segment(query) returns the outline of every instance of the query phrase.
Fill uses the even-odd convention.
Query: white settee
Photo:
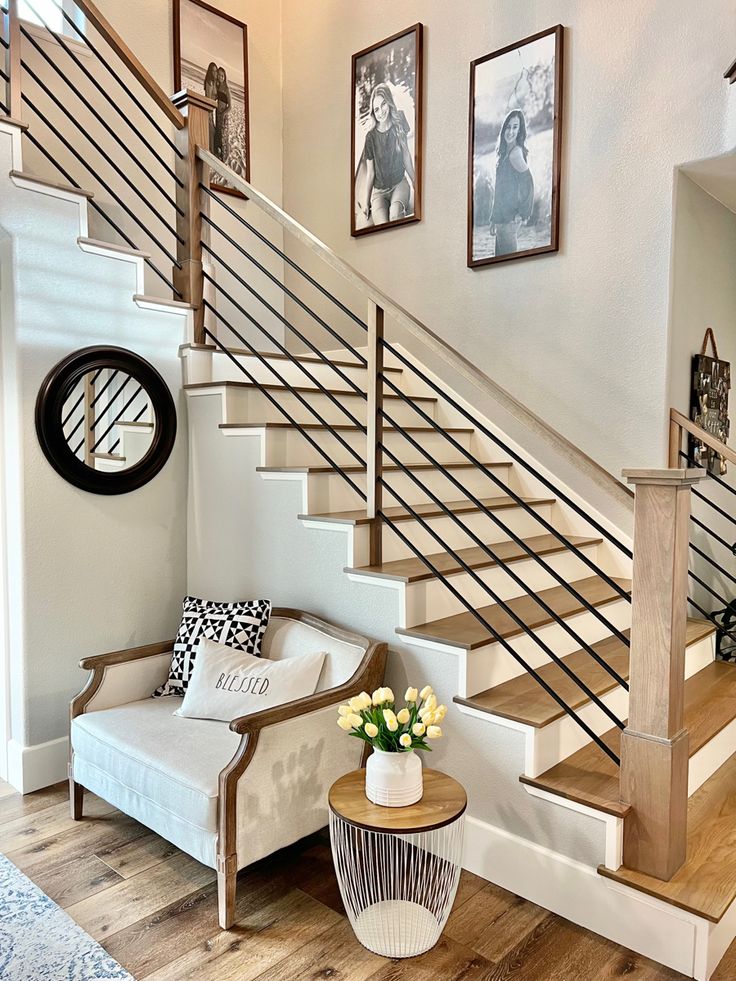
[[[185,719],[172,714],[182,701],[178,697],[150,698],[151,692],[167,678],[173,641],[82,659],[80,666],[92,672],[85,688],[71,703],[71,754],[69,775],[72,816],[81,820],[85,787],[217,871],[220,926],[227,929],[233,922],[237,870],[319,829],[327,823],[327,791],[336,778],[360,765],[364,743],[347,737],[336,725],[336,706],[363,690],[372,691],[382,683],[387,647],[298,611],[275,608],[263,639],[262,656],[277,660],[315,651],[327,651],[316,694],[228,722]]]

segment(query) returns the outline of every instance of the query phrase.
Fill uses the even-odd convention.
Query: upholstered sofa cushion
[[[87,787],[208,864],[212,864],[215,849],[207,842],[217,830],[218,775],[236,753],[240,738],[221,722],[181,718],[171,713],[182,703],[180,698],[147,699],[79,716],[73,721],[71,733],[75,777]]]

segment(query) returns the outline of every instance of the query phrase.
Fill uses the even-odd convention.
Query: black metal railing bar
[[[447,582],[445,586],[487,632],[491,638],[502,646],[547,693],[586,733],[616,765],[620,765],[620,758],[603,741],[594,731],[564,700],[490,623],[480,612],[473,607],[451,583]],[[379,514],[384,522],[400,539],[415,556],[423,560],[427,559],[386,513],[381,510]],[[428,560],[427,566],[439,580],[443,574]],[[623,723],[618,724],[619,729]]]
[[[324,364],[329,365],[335,373],[358,392],[364,394],[351,378],[329,360],[323,352],[270,304],[225,261],[222,256],[214,252],[210,244],[202,240],[202,248],[211,256],[218,259],[229,273],[301,340]],[[271,282],[279,284],[278,278],[247,252],[223,229],[202,211],[201,216],[205,222],[259,269]],[[284,286],[285,293],[308,313],[340,344],[345,345],[343,338],[326,323],[304,303],[302,303],[293,291]],[[348,349],[357,355],[356,351],[347,344]]]
[[[367,332],[367,324],[305,270],[282,250],[272,242],[241,215],[220,198],[216,197],[209,189],[200,184],[205,193],[218,202],[223,208],[240,222],[265,245],[274,252],[293,269],[358,325]]]
[[[122,89],[178,157],[183,160],[183,155],[169,135],[165,132],[128,86],[122,80],[109,63],[97,49],[88,36],[78,26],[72,17],[68,14],[60,0],[52,0],[65,20],[83,43],[92,51],[96,58],[116,84]],[[60,40],[57,33],[51,32],[58,42]]]
[[[94,117],[126,155],[133,164],[163,197],[166,202],[176,210],[179,215],[183,216],[184,212],[177,204],[173,196],[166,191],[154,178],[150,171],[128,145],[115,131],[98,111],[70,80],[66,77],[61,69],[46,53],[29,32],[21,26],[21,31],[38,53]],[[152,208],[148,201],[144,198],[145,203]],[[91,142],[91,137],[85,132]],[[169,171],[173,176],[173,171]]]
[[[295,429],[299,430],[301,434],[332,468],[336,470],[363,501],[367,501],[367,496],[317,442],[310,435],[306,430],[280,403],[276,397],[255,378],[209,328],[205,324],[204,333],[238,368],[245,376],[251,384],[258,388],[261,392]],[[257,356],[259,352],[246,342],[252,353]],[[205,300],[203,305],[214,312],[210,304]],[[333,430],[332,435],[338,436]]]
[[[138,413],[137,413],[132,421],[137,422],[141,419],[142,415],[147,411],[149,407],[147,402]],[[118,437],[108,451],[112,454],[117,448],[120,444],[120,438]],[[122,416],[118,418],[117,422],[119,423]]]
[[[531,474],[589,524],[629,559],[633,558],[633,552],[619,540],[606,528],[585,512],[583,508],[541,474],[521,456],[505,444],[499,437],[483,424],[444,390],[428,377],[386,340],[381,340],[383,347],[402,362],[408,368],[470,422],[479,431],[490,439],[516,462]],[[386,383],[391,384],[389,380],[385,378]]]
[[[694,525],[702,530],[708,535],[733,554],[734,550],[734,544],[727,541],[711,528],[693,515],[691,515],[690,520]]]
[[[26,131],[26,136],[44,156],[62,175],[71,186],[81,189],[81,186],[30,131]],[[139,247],[102,208],[93,200],[89,200],[89,206],[104,219],[131,248],[141,251]],[[43,115],[28,98],[27,94],[23,92],[21,98],[36,114],[41,121],[59,138],[61,142],[66,144],[75,157],[79,156],[55,128]],[[181,298],[182,294],[173,283],[147,255],[144,259],[146,265],[168,286],[177,297]],[[148,234],[144,226],[136,220],[137,224]],[[181,268],[180,264],[176,262],[177,267]],[[124,210],[129,211],[124,205]],[[111,196],[116,197],[111,192]]]
[[[381,380],[395,393],[399,395],[406,403],[411,405],[415,412],[436,431],[442,435],[445,440],[479,470],[483,472],[494,484],[537,520],[540,525],[586,565],[622,597],[630,602],[630,595],[593,561],[572,543],[557,529],[527,504],[522,497],[511,489],[494,473],[487,468],[477,457],[450,434],[445,431],[440,424],[425,412],[384,375]],[[404,437],[432,463],[428,451],[404,432]],[[446,473],[447,478],[457,486],[460,491],[467,495],[467,489],[453,475]]]
[[[271,371],[285,389],[289,389],[288,383],[272,364],[268,363],[266,359],[231,323],[206,300],[204,300],[205,308],[210,310],[219,321],[236,336],[241,343],[266,367]],[[365,467],[365,462],[358,452],[351,446],[346,441],[335,428],[322,417],[314,406],[306,400],[300,392],[291,388],[291,393],[315,418],[319,424],[330,430],[335,439],[354,457],[361,467]],[[257,382],[257,386],[262,393],[268,392],[267,383]],[[332,466],[337,467],[333,462],[328,460]],[[358,425],[360,430],[364,429],[363,425]]]
[[[463,522],[461,518],[450,509],[404,464],[389,450],[382,444],[381,449],[430,499],[451,520],[517,585],[555,622],[619,684],[628,690],[628,683],[596,652],[594,648],[581,638],[577,631],[533,590],[522,579],[494,550],[492,544],[486,543]],[[563,579],[554,573],[552,577],[577,598],[583,608],[595,614],[596,608],[586,600]],[[606,619],[601,617],[602,623],[628,647],[630,640]],[[458,555],[433,531],[433,536],[454,559]],[[383,485],[398,499],[398,494],[390,488],[386,481],[382,480]],[[470,568],[460,559],[461,564],[466,572]],[[488,510],[482,505],[483,512]],[[447,582],[444,575],[442,581]]]
[[[62,428],[67,424],[74,413],[81,405],[84,399],[84,390],[82,389],[81,393],[73,406],[62,420]],[[102,369],[98,369],[94,374],[91,380],[91,385],[94,386],[99,377]],[[70,397],[73,391],[72,387],[66,396],[65,403]]]
[[[271,343],[276,347],[294,364],[298,365],[299,361],[285,346],[275,338],[250,314],[245,310],[241,304],[230,295],[226,289],[204,270],[203,275],[206,281],[211,283],[215,288],[216,292],[220,294],[231,304]],[[351,423],[359,428],[363,428],[363,423],[345,406],[340,402],[336,396],[322,385],[306,367],[302,365],[302,370],[320,392],[324,395],[349,419]],[[291,389],[293,394],[298,394],[283,378],[270,363],[266,362],[273,373],[287,389]],[[358,390],[358,394],[365,398],[365,394]]]
[[[690,549],[713,567],[722,575],[736,584],[736,577],[729,572],[697,545],[690,541]]]
[[[736,633],[730,631],[725,628],[718,622],[713,614],[708,612],[699,604],[695,600],[688,596],[688,603],[694,607],[705,619],[711,623],[725,636],[732,640],[736,641]]]
[[[125,388],[132,377],[129,374],[112,397],[108,399],[103,411],[93,420],[88,429],[88,433],[93,433],[99,423],[110,411],[113,405]],[[90,411],[92,411],[114,376],[117,372],[116,370],[98,395],[90,404]],[[70,440],[79,427],[84,421],[86,416],[85,414],[66,439]],[[84,437],[74,450],[76,455],[84,444]]]
[[[381,484],[439,545],[460,565],[463,570],[520,629],[522,633],[532,639],[542,651],[546,655],[620,728],[624,729],[624,724],[612,711],[572,670],[511,607],[509,602],[505,600],[482,579],[474,569],[468,565],[456,551],[447,545],[436,530],[407,502],[392,488],[384,478],[380,478]],[[547,613],[556,619],[556,614],[535,595],[527,593]],[[440,572],[439,581],[447,586],[447,577]],[[620,678],[618,682],[628,687]],[[601,665],[605,667],[605,662],[601,660]]]
[[[21,59],[21,65],[36,83],[72,125],[86,140],[95,152],[99,154],[156,219],[164,226],[165,230],[175,237],[181,244],[185,244],[184,238],[178,234],[173,224],[165,219],[124,171],[99,144],[92,134],[82,127],[72,114],[26,62]],[[145,223],[128,210],[129,214],[157,245],[172,263],[177,264],[177,260],[156,237]],[[99,172],[92,164],[78,157],[88,171],[112,194],[111,190],[100,177]],[[21,32],[35,44],[29,33],[22,27]],[[113,195],[120,206],[125,207],[119,196]]]
[[[123,406],[117,416],[97,439],[92,448],[92,452],[95,452],[107,436],[114,428],[125,412],[133,403],[143,390],[142,386],[139,386],[137,390],[132,394]]]

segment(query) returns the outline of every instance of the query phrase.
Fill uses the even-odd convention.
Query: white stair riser
[[[327,462],[300,431],[291,429],[267,430],[266,460],[268,466],[319,466]],[[443,435],[432,430],[412,433],[413,439],[439,462],[459,462],[465,459],[458,450],[449,447]],[[384,442],[387,448],[405,463],[417,462],[428,463],[427,458],[398,432],[387,430],[384,434]],[[349,462],[352,458],[343,444],[332,434],[323,430],[311,430],[305,431],[315,443],[326,451],[330,458],[339,464]],[[365,460],[366,452],[366,436],[360,431],[340,431],[339,435],[346,444],[355,449]],[[472,433],[454,434],[464,448],[471,449]]]
[[[501,644],[495,643],[465,653],[462,660],[459,693],[462,697],[469,697],[525,673],[524,669]],[[584,643],[593,644],[610,636],[611,630],[592,613],[584,612],[568,618],[566,622]],[[580,649],[580,642],[560,625],[553,623],[537,631],[541,639],[559,656],[564,656]],[[629,629],[631,621],[631,606],[623,599],[598,608],[602,616],[614,627],[620,630]],[[548,661],[548,656],[541,650],[540,646],[529,638],[518,637],[513,640],[512,646],[530,666],[535,668]]]
[[[390,527],[383,527],[383,557],[385,561],[416,555],[415,548],[422,556],[442,551],[442,546],[431,533],[414,519],[406,521],[396,523],[397,529],[410,540],[415,549],[409,548]],[[424,520],[431,530],[450,548],[462,548],[473,544],[468,538],[467,533],[450,517],[442,516]],[[524,538],[539,533],[540,526],[533,516],[518,506],[498,511],[507,527],[520,537]],[[486,543],[507,540],[506,534],[502,532],[482,513],[473,512],[457,515],[463,525],[472,530]],[[552,509],[551,504],[533,508],[534,512],[548,519]],[[368,564],[366,539],[366,558],[361,564]]]
[[[431,503],[430,493],[435,495],[440,501],[461,500],[464,496],[443,474],[436,471],[415,471],[415,477],[421,482],[422,488],[407,473],[393,471],[385,474],[385,480],[391,489],[384,488],[384,502],[385,506],[400,505],[402,500],[410,505],[422,503]],[[327,473],[312,473],[308,474],[310,513],[323,513],[332,511],[349,510],[364,507],[364,500],[338,471]],[[461,470],[456,472],[459,480],[466,486],[466,490],[478,498],[504,495],[506,491],[500,489],[483,474],[474,470]],[[364,492],[366,488],[366,473],[346,473],[351,481]],[[503,468],[499,473],[502,482],[506,472]]]
[[[400,626],[407,627],[467,611],[467,606],[459,601],[441,581],[434,579],[407,585],[406,590],[406,622]],[[524,594],[525,590],[506,572],[498,566],[473,571],[483,585],[465,572],[450,577],[448,581],[475,610],[490,605],[494,600],[484,585],[503,601]],[[508,568],[533,592],[559,585],[552,575],[534,559],[528,558],[511,564]],[[567,552],[561,552],[544,557],[545,563],[566,580],[575,580],[582,577],[584,567],[579,559]],[[588,555],[595,556],[595,546],[585,550]]]
[[[525,732],[528,743],[525,754],[525,775],[537,777],[591,742],[590,737],[573,718],[566,714],[545,727],[519,726]],[[736,725],[731,733],[726,729],[690,759],[691,776],[689,788],[690,796],[736,749]],[[708,637],[688,647],[685,665],[685,677],[690,678],[712,661],[714,656],[713,637]],[[596,735],[601,735],[611,729],[615,723],[599,706],[590,701],[575,711],[577,715]],[[621,720],[625,721],[628,715],[628,693],[618,685],[599,697],[600,701]],[[505,721],[486,713],[485,718],[493,724],[505,725]]]
[[[289,420],[280,409],[284,410],[290,418],[298,422],[333,424],[355,424],[346,413],[345,408],[360,423],[364,423],[366,416],[366,401],[360,397],[346,391],[334,396],[338,404],[318,390],[300,393],[282,390],[269,390],[269,397],[259,390],[228,387],[226,413],[228,422],[283,422]],[[418,417],[410,405],[399,400],[391,400],[385,407],[399,425],[418,425]],[[435,403],[420,403],[429,416],[433,418]]]

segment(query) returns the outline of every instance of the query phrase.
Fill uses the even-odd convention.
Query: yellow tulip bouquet
[[[408,687],[404,698],[406,705],[397,712],[393,690],[387,687],[379,688],[370,695],[364,692],[350,699],[349,703],[338,708],[338,727],[384,752],[407,752],[414,749],[432,751],[425,741],[442,737],[440,724],[448,711],[445,705],[438,705],[433,689],[426,685],[420,692],[416,688]]]

